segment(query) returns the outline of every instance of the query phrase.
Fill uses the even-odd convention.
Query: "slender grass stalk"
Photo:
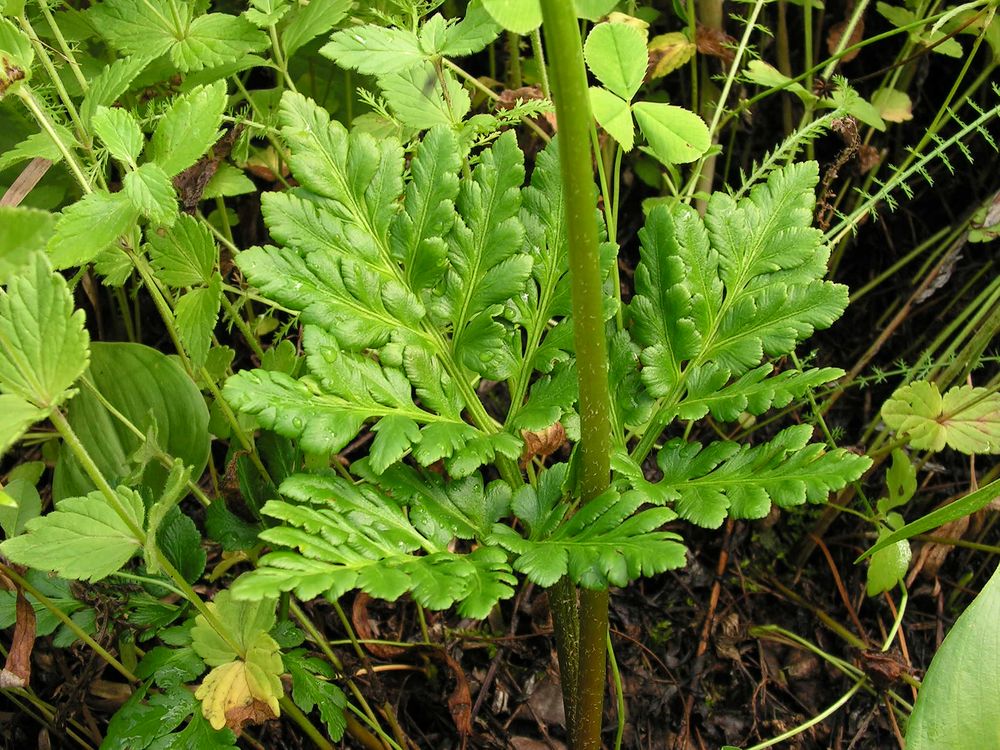
[[[572,4],[559,0],[542,0],[545,40],[551,67],[551,80],[560,135],[559,145],[569,238],[569,253],[575,344],[579,375],[581,431],[579,496],[585,501],[607,490],[610,478],[611,426],[607,351],[602,310],[603,293],[599,259],[595,190],[590,141],[592,119],[580,31]],[[570,741],[573,750],[597,750],[601,745],[606,655],[608,590],[581,590],[576,601],[562,581],[562,605],[554,608],[563,676]],[[565,641],[567,633],[578,638],[574,665]]]

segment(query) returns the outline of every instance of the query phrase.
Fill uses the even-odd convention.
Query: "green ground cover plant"
[[[87,6],[41,2],[0,4],[0,114],[12,127],[0,174],[14,174],[0,208],[0,390],[2,624],[13,626],[0,686],[13,705],[77,747],[138,748],[268,746],[268,726],[320,747],[414,748],[392,704],[358,678],[376,673],[343,603],[367,597],[414,607],[424,648],[435,649],[427,619],[440,610],[493,634],[525,590],[544,589],[552,615],[569,747],[601,748],[610,662],[620,748],[626,729],[622,677],[610,643],[609,593],[687,566],[691,540],[829,500],[834,514],[857,495],[868,549],[867,594],[903,597],[881,651],[892,647],[905,611],[912,537],[985,508],[996,495],[993,473],[963,498],[928,515],[913,511],[920,452],[1000,453],[997,376],[970,383],[997,330],[997,284],[984,275],[952,328],[926,344],[853,451],[827,419],[836,401],[865,374],[886,338],[878,338],[850,371],[803,345],[924,250],[932,267],[914,296],[946,283],[959,244],[994,239],[997,221],[989,202],[856,292],[832,279],[858,230],[978,144],[996,148],[988,127],[1000,110],[987,84],[998,55],[995,3],[877,9],[890,25],[883,35],[850,42],[865,4],[857,4],[823,61],[807,36],[803,73],[791,68],[785,3],[779,3],[776,67],[750,41],[761,34],[765,3],[751,3],[738,39],[706,44],[704,28],[721,28],[713,3],[677,4],[666,39],[649,34],[667,16],[633,2],[530,0],[436,1],[254,0],[247,5],[109,0]],[[50,634],[59,649],[81,644],[126,686],[120,707],[105,725],[64,717],[31,687],[32,644]],[[907,118],[910,57],[948,54],[970,33],[973,52],[917,145],[893,168],[837,178],[875,134]],[[948,639],[913,710],[913,747],[952,747],[959,723],[989,736],[989,727],[946,702],[979,621],[988,621],[996,598],[990,583]],[[881,39],[905,40],[882,85],[864,97],[835,64]],[[742,114],[771,95],[781,97],[782,136],[744,159],[734,140]],[[810,729],[874,683],[863,672],[830,658],[854,683],[832,706],[759,748]],[[468,697],[451,711],[463,746],[474,733]],[[321,612],[339,620],[353,658],[334,647]],[[689,100],[657,83],[688,68]],[[897,692],[886,692],[890,717],[912,708]],[[962,89],[980,47],[992,60]],[[988,701],[998,672],[987,667],[977,687]],[[630,201],[628,181],[646,183],[645,201]],[[816,156],[819,142],[840,137],[833,155]]]

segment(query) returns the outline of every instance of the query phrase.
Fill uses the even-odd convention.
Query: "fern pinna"
[[[605,311],[612,353],[616,477],[611,490],[582,505],[574,501],[573,460],[544,468],[524,451],[523,434],[561,424],[572,440],[576,432],[576,389],[559,166],[553,147],[540,152],[527,186],[522,153],[510,131],[477,152],[446,126],[431,129],[416,145],[409,161],[401,143],[346,129],[301,95],[286,92],[281,105],[282,132],[298,188],[265,195],[264,215],[275,246],[251,248],[236,259],[246,278],[272,300],[300,313],[308,374],[296,379],[279,371],[244,371],[229,379],[224,394],[234,407],[313,454],[334,455],[367,428],[374,433],[368,456],[351,467],[357,482],[328,470],[290,476],[262,511],[277,522],[260,536],[271,548],[257,569],[238,580],[233,594],[249,599],[294,590],[299,597],[336,596],[355,588],[391,600],[407,592],[431,609],[457,605],[464,616],[483,617],[497,601],[512,595],[516,571],[546,587],[565,575],[589,589],[617,585],[684,564],[681,538],[662,527],[679,515],[703,526],[719,526],[725,517],[759,518],[771,507],[817,502],[862,474],[869,459],[809,442],[811,428],[797,425],[754,447],[726,441],[706,445],[671,439],[656,454],[663,478],[649,483],[639,466],[672,420],[711,416],[723,422],[783,405],[842,374],[832,368],[776,372],[763,360],[787,354],[815,329],[831,325],[847,304],[846,288],[823,280],[828,250],[811,221],[818,167],[810,162],[777,170],[743,200],[715,194],[704,219],[687,206],[656,206],[648,215],[625,329],[615,330],[616,296],[609,293]],[[608,242],[604,256],[609,271],[616,251]],[[442,461],[445,473],[426,469]]]

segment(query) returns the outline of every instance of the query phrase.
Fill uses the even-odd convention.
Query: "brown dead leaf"
[[[376,629],[376,624],[369,611],[369,606],[373,599],[365,593],[359,591],[355,596],[352,606],[352,623],[359,640],[370,653],[377,658],[391,660],[406,652],[406,648],[371,642],[382,638]]]
[[[859,147],[856,157],[859,171],[862,175],[867,173],[880,163],[882,157],[880,151],[874,146],[864,144]]]
[[[471,691],[465,674],[461,666],[456,660],[443,650],[437,649],[432,651],[433,657],[446,665],[454,678],[456,684],[447,701],[449,710],[458,732],[464,743],[472,732],[472,704]]]
[[[919,572],[928,579],[936,577],[945,560],[954,548],[953,545],[928,542],[921,548],[908,580],[912,582],[915,573]],[[950,539],[962,539],[965,535],[970,523],[970,516],[964,516],[942,526],[934,532],[934,536]]]
[[[226,726],[239,734],[245,724],[257,725],[278,718],[268,704],[255,698],[250,703],[232,708],[226,711],[225,716]]]
[[[849,20],[845,20],[833,25],[830,29],[827,36],[827,47],[830,54],[834,54],[840,45],[841,39],[847,27]],[[849,39],[845,49],[861,42],[863,38],[865,24],[863,16],[855,26]],[[849,52],[840,58],[840,63],[846,63],[851,61],[857,57],[861,50],[859,49]]]
[[[732,64],[734,57],[735,38],[718,29],[700,25],[697,26],[695,43],[698,53],[719,58],[728,67]]]
[[[190,214],[194,213],[206,187],[216,173],[222,160],[228,157],[237,139],[245,128],[244,124],[239,124],[222,135],[211,149],[193,165],[182,171],[173,178],[173,183],[179,197],[183,210]]]
[[[879,688],[883,689],[895,686],[901,679],[903,674],[911,674],[913,670],[901,660],[900,656],[891,652],[866,651],[861,652],[860,666]]]
[[[31,654],[35,640],[36,624],[35,611],[20,588],[16,586],[16,620],[11,645],[4,668],[0,672],[0,689],[27,687],[30,681],[31,665]]]
[[[544,460],[564,445],[566,441],[566,433],[564,427],[559,421],[540,431],[521,430],[521,434],[525,442],[525,446],[521,458],[522,467],[525,466],[537,457]]]

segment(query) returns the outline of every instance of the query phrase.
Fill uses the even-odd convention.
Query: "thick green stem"
[[[603,293],[599,259],[596,197],[590,143],[592,120],[580,32],[572,4],[561,0],[542,0],[545,40],[551,65],[552,85],[559,131],[559,146],[567,217],[574,334],[580,391],[581,440],[579,445],[580,469],[579,495],[585,502],[608,489],[610,476],[611,429],[607,350],[603,312]],[[600,731],[603,712],[607,627],[607,591],[580,591],[579,600],[569,594],[566,609],[575,609],[575,617],[557,618],[557,638],[564,639],[567,631],[579,634],[578,649],[560,647],[565,678],[575,678],[575,688],[564,689],[572,750],[596,750],[601,747]]]

